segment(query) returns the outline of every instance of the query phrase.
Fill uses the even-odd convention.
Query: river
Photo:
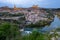
[[[59,17],[56,16],[58,15],[55,15],[54,20],[55,21],[51,22],[50,26],[45,26],[44,28],[40,29],[38,29],[38,31],[47,32],[47,31],[51,31],[55,29],[60,27],[60,21]],[[24,32],[27,33],[32,33],[30,32],[34,29],[32,28],[25,28],[23,32],[24,34]]]
[[[59,17],[56,16],[58,15],[55,15],[54,20],[50,25],[51,26],[47,26],[42,29],[42,30],[49,31],[53,30],[60,27],[60,21]]]

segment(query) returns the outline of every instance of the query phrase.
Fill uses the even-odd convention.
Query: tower
[[[14,7],[14,11],[18,11],[23,9],[21,8],[17,8],[15,4]]]
[[[15,4],[14,6],[14,10],[16,10],[17,9]]]

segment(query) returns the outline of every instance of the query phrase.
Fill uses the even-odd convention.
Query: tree
[[[28,25],[26,25],[26,27],[37,28],[42,28],[46,26],[47,24],[49,27],[50,23],[50,22],[43,20],[41,20],[39,21],[34,24],[32,23]]]
[[[15,24],[13,24],[6,22],[2,23],[0,25],[0,40],[17,40],[20,35],[20,32],[18,26]]]
[[[33,31],[32,33],[28,35],[23,37],[22,39],[25,40],[45,40],[45,38],[44,34],[40,33],[36,31]]]

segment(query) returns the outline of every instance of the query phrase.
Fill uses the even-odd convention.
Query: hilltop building
[[[15,4],[14,7],[14,11],[18,11],[23,9],[21,8],[17,8]]]
[[[38,9],[40,7],[37,5],[33,5],[32,8],[34,9]]]

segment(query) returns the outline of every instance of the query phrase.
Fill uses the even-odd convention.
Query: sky
[[[48,8],[60,8],[60,0],[0,0],[0,7],[5,6],[13,7],[15,5],[18,7],[23,7],[24,8],[31,7],[33,5],[38,5],[39,7]]]

